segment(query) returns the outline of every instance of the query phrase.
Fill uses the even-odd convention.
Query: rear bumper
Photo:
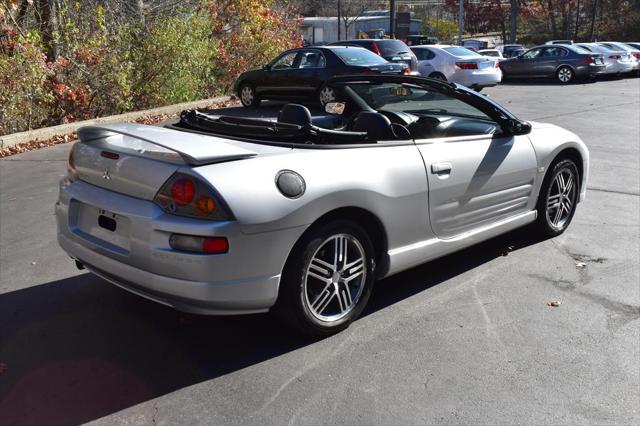
[[[612,61],[606,64],[606,68],[604,72],[606,74],[617,74],[631,72],[635,69],[634,64],[631,62]]]
[[[502,79],[502,72],[498,67],[489,71],[483,70],[457,70],[449,80],[468,87],[489,87],[494,86],[500,83]]]
[[[186,312],[202,314],[240,314],[267,311],[276,302],[281,271],[291,248],[305,228],[300,227],[255,234],[244,234],[237,222],[218,222],[178,217],[166,214],[151,202],[108,191],[83,182],[75,182],[68,186],[61,186],[60,196],[55,208],[59,244],[64,251],[97,275],[114,284],[139,295]],[[130,223],[130,234],[125,250],[84,232],[75,222],[79,203],[107,210],[128,219]],[[225,236],[229,242],[229,253],[218,255],[187,253],[174,250],[168,245],[171,233],[205,236]]]

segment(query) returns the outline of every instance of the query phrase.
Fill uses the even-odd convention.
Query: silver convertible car
[[[129,124],[89,126],[78,131],[79,139],[70,152],[67,176],[61,181],[56,210],[59,244],[79,265],[125,290],[184,311],[201,314],[244,314],[275,310],[290,324],[312,335],[327,335],[345,328],[360,314],[367,303],[375,281],[530,223],[546,236],[555,236],[565,231],[586,191],[589,152],[577,135],[551,124],[523,122],[487,97],[455,84],[426,78],[406,76],[366,75],[333,78],[329,83],[339,98],[326,106],[326,114],[313,118],[306,106],[286,104],[275,121],[216,115],[211,111],[184,111],[178,121],[164,127]]]

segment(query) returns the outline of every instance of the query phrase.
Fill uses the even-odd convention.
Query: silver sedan
[[[61,181],[56,210],[59,244],[77,263],[114,284],[139,295],[184,311],[202,314],[232,314],[276,311],[291,325],[313,335],[327,335],[345,328],[364,310],[375,281],[533,222],[542,235],[557,236],[567,229],[585,192],[589,165],[587,148],[576,134],[550,124],[523,122],[488,98],[454,84],[416,77],[366,75],[337,78],[329,82],[340,100],[327,105],[328,116],[313,117],[303,105],[286,104],[276,121],[219,116],[197,111],[184,111],[179,121],[164,128],[133,124],[102,125],[82,128],[69,156],[67,176]]]

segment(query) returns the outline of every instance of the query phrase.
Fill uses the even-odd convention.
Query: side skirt
[[[433,238],[426,240],[420,241],[401,247],[393,248],[388,251],[389,261],[389,272],[384,276],[388,276],[454,252],[460,250],[523,226],[536,220],[537,214],[537,210],[532,210],[475,230],[447,239]]]

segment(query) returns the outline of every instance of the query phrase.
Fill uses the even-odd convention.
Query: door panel
[[[429,181],[429,206],[431,226],[436,235],[441,238],[450,238],[520,213],[526,212],[532,208],[532,194],[537,167],[536,157],[530,142],[526,136],[506,137],[478,137],[433,140],[428,142],[418,141],[418,146],[425,163]]]

